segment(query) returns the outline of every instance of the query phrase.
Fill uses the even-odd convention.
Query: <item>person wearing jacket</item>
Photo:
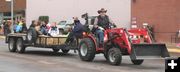
[[[80,38],[81,37],[84,30],[84,28],[80,21],[79,21],[77,17],[73,17],[74,21],[74,27],[68,36],[68,38],[66,40],[65,44],[69,44],[68,43],[73,41],[75,37],[76,38]]]
[[[113,22],[109,17],[110,16],[106,15],[107,10],[104,9],[104,8],[100,8],[102,9],[98,10],[99,17],[98,15],[96,19],[95,18],[94,26],[94,30],[95,32],[94,33],[98,36],[99,40],[99,44],[101,44],[98,46],[103,47],[104,39],[104,34],[103,30],[108,29],[112,26],[116,27],[116,26]]]
[[[48,30],[45,22],[43,20],[41,23],[40,31],[41,31],[43,35],[47,35],[48,34]]]
[[[36,43],[36,42],[38,35],[40,35],[41,34],[40,29],[40,25],[39,27],[40,23],[40,22],[36,20],[33,20],[31,25],[30,26],[29,30],[28,28],[28,33],[30,31],[32,34],[32,38],[31,42]]]

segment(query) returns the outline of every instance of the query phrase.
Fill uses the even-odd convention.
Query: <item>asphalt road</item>
[[[3,42],[5,41],[1,39],[0,42],[0,72],[164,72],[165,70],[165,65],[164,60],[145,60],[143,64],[138,66],[139,65],[133,65],[130,60],[129,57],[123,57],[122,64],[119,66],[113,66],[108,64],[110,63],[106,62],[106,61],[102,54],[96,56],[95,60],[92,62],[84,62],[80,60],[77,53],[74,53],[72,50],[69,54],[65,54],[61,53],[61,51],[58,53],[53,53],[51,49],[32,48],[27,48],[25,53],[24,54],[14,53],[9,52],[8,49],[7,45]],[[170,54],[173,56],[180,56],[180,54],[174,53]]]

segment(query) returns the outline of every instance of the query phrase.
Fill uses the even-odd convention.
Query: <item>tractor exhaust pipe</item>
[[[170,57],[169,53],[165,44],[132,44],[132,48],[131,52],[132,50],[131,56],[130,54],[131,59],[135,60],[140,59],[162,59],[166,57]]]

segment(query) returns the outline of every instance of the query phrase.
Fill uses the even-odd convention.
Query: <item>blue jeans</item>
[[[42,27],[40,31],[45,35],[48,33],[46,29],[47,28]]]
[[[98,37],[99,38],[99,42],[100,44],[104,43],[104,32],[101,30],[99,29],[95,31],[95,33]]]
[[[65,42],[66,43],[72,42],[74,39],[75,38],[81,38],[82,34],[80,31],[80,33],[74,32],[70,32],[70,33],[67,38]]]

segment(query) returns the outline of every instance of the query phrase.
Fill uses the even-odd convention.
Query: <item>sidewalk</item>
[[[167,43],[166,45],[168,49],[169,52],[178,53],[180,53],[180,48],[176,47],[176,43]]]
[[[0,39],[5,39],[5,36],[4,35],[0,35]]]

